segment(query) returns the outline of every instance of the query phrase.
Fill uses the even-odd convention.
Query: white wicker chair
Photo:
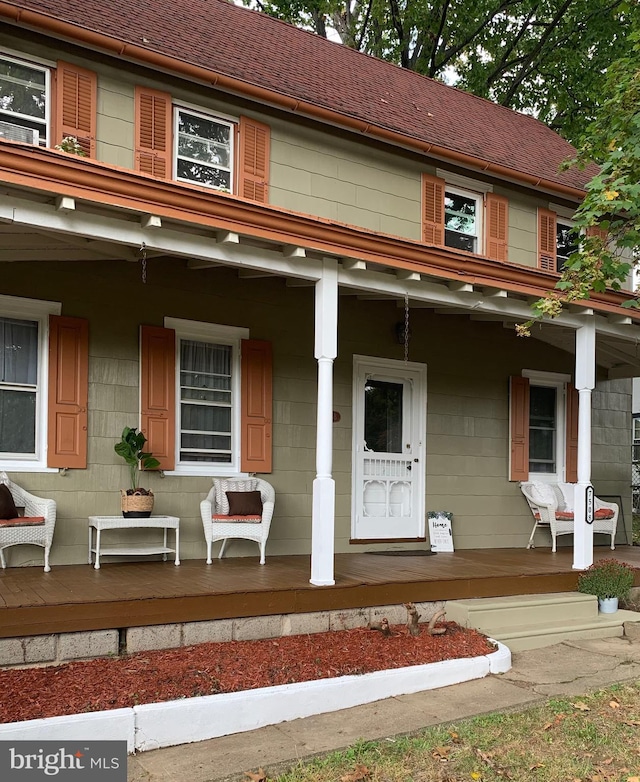
[[[520,487],[534,517],[534,525],[526,549],[534,548],[534,535],[538,528],[550,529],[552,540],[552,552],[556,552],[556,539],[557,535],[574,534],[573,495],[576,484],[566,483],[521,482]],[[606,502],[596,497],[594,501],[595,518],[592,525],[594,533],[604,533],[611,536],[611,549],[615,550],[615,538],[619,513],[618,504]]]
[[[24,507],[24,517],[43,517],[45,522],[28,525],[22,523],[0,525],[0,563],[3,569],[7,567],[3,549],[16,545],[26,544],[43,546],[44,550],[44,572],[50,572],[49,557],[56,521],[56,504],[54,500],[41,498],[31,494],[10,480],[6,473],[0,471],[0,483],[6,484],[12,495],[15,505],[19,508]]]
[[[260,564],[265,564],[265,551],[275,504],[275,490],[268,482],[255,478],[248,479],[214,479],[212,488],[206,498],[200,503],[201,514],[207,547],[207,565],[212,563],[212,543],[219,540],[223,541],[219,554],[219,558],[223,557],[227,542],[230,538],[251,540],[257,542],[260,548]],[[262,514],[259,520],[249,521],[237,516],[229,516],[228,506],[225,491],[260,491],[262,503]],[[227,515],[228,521],[219,517]]]

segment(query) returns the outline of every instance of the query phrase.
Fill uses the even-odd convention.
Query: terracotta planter
[[[127,494],[126,490],[121,490],[121,506],[123,518],[146,518],[150,517],[153,509],[154,501],[154,495],[150,490],[144,493],[136,491],[132,494]]]

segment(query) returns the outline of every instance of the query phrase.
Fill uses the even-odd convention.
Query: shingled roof
[[[574,153],[572,146],[538,120],[407,70],[321,38],[264,15],[221,0],[151,0],[141,3],[119,0],[26,0],[15,3],[0,2],[0,17],[15,17],[15,9],[22,9],[121,41],[152,53],[161,54],[319,108],[397,134],[420,144],[436,146],[564,187],[583,189],[595,170],[558,172],[559,164]],[[46,29],[48,20],[24,14],[23,23]]]

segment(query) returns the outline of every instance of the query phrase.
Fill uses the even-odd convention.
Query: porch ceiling
[[[331,257],[297,244],[275,244],[226,231],[186,225],[140,212],[79,202],[67,196],[54,197],[19,189],[10,189],[0,193],[0,262],[85,261],[138,261],[143,242],[149,259],[167,257],[185,260],[188,269],[212,269],[220,266],[236,268],[239,276],[248,280],[268,276],[281,277],[289,286],[314,285],[322,276],[326,262],[337,266],[340,294],[370,299],[393,299],[402,307],[407,294],[411,308],[430,308],[443,315],[458,315],[481,321],[501,321],[507,329],[530,318],[530,301],[536,297],[495,280],[495,284],[480,283],[472,278],[448,279],[353,258]],[[595,318],[597,335],[596,360],[611,379],[640,376],[640,325],[630,317],[614,312],[595,311],[585,306],[570,307],[557,320],[536,325],[531,337],[572,354],[575,350],[575,330],[589,318]]]

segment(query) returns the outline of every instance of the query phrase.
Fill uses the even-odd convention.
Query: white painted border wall
[[[233,693],[212,695],[174,701],[141,705],[130,708],[42,719],[0,725],[0,740],[127,740],[128,753],[138,752],[194,742],[242,732],[299,718],[340,710],[391,697],[425,691],[508,671],[511,667],[511,651],[497,641],[497,651],[480,657],[453,660],[381,671],[366,674],[290,684]]]

